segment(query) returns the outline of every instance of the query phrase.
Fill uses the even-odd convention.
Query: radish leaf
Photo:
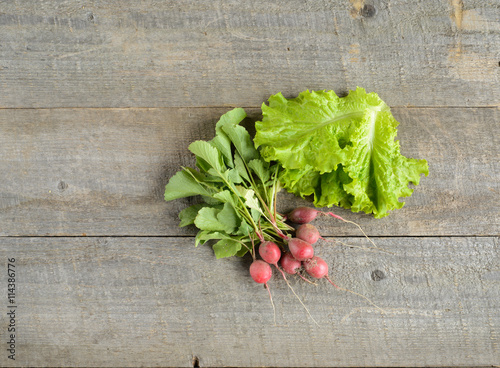
[[[203,203],[188,207],[180,213],[181,226],[194,224],[199,230],[195,238],[195,245],[203,244],[210,240],[217,241],[212,244],[217,259],[234,255],[241,256],[253,249],[252,245],[265,239],[277,239],[282,231],[292,229],[289,225],[285,224],[282,217],[271,211],[276,193],[281,187],[276,184],[279,171],[275,165],[271,170],[269,163],[264,161],[255,147],[248,131],[239,124],[246,115],[243,109],[238,108],[224,114],[216,125],[215,136],[211,141],[195,141],[189,145],[189,150],[195,155],[196,168],[184,167],[171,178],[165,189],[165,200],[169,200],[200,195]]]
[[[234,256],[241,250],[242,246],[241,242],[234,240],[230,238],[225,238],[220,240],[216,243],[213,246],[214,253],[217,259]]]

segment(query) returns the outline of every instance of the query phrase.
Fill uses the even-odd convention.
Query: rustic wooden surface
[[[190,203],[189,199],[168,202],[162,201],[165,183],[182,166],[193,166],[194,160],[186,147],[195,139],[212,139],[216,121],[228,108],[156,108],[148,109],[0,109],[0,157],[0,172],[8,173],[0,187],[0,221],[8,225],[0,228],[0,235],[67,235],[76,236],[83,235],[147,235],[168,236],[195,235],[195,228],[178,228],[178,212]],[[498,134],[499,110],[495,108],[392,108],[394,115],[401,123],[398,136],[404,153],[410,157],[425,158],[429,161],[430,174],[407,200],[405,207],[383,219],[376,220],[371,216],[338,209],[338,213],[361,224],[370,235],[432,236],[441,235],[498,235],[500,226],[500,138]],[[319,221],[325,235],[359,235],[357,228],[329,221]],[[285,212],[301,201],[287,194],[281,202]],[[247,109],[249,127],[259,117],[260,109]]]
[[[327,366],[336,367],[500,366],[500,147],[499,134],[500,62],[500,2],[496,0],[370,0],[244,2],[231,0],[135,1],[0,1],[0,243],[2,300],[0,366]],[[194,228],[178,228],[177,214],[190,200],[163,202],[163,190],[168,178],[182,166],[193,164],[186,146],[193,140],[211,138],[217,118],[233,106],[246,107],[248,128],[259,118],[260,104],[277,91],[293,97],[305,89],[333,89],[341,95],[358,86],[377,92],[389,104],[400,124],[398,137],[405,155],[429,160],[430,172],[403,208],[380,220],[339,209],[342,216],[358,222],[385,252],[322,243],[317,251],[334,266],[330,274],[338,284],[370,297],[383,311],[352,294],[337,290],[324,281],[313,287],[292,277],[290,283],[319,325],[315,324],[278,274],[270,284],[276,311],[276,320],[266,291],[248,278],[249,259],[215,260],[209,247],[193,248]],[[16,258],[16,361],[8,360],[7,258]],[[363,248],[369,245],[356,228],[325,220],[316,221],[323,234]],[[280,196],[283,211],[303,202],[284,193]]]
[[[263,287],[248,280],[249,260],[227,259],[215,263],[209,247],[193,248],[191,238],[123,237],[30,238],[5,238],[0,253],[1,258],[16,257],[20,281],[18,306],[19,322],[19,366],[191,366],[193,357],[197,357],[201,366],[383,366],[490,366],[498,362],[499,350],[500,243],[496,237],[472,237],[376,238],[378,245],[394,254],[319,244],[316,251],[336,266],[331,272],[332,278],[340,285],[364,294],[380,307],[381,311],[355,295],[336,290],[325,281],[312,286],[290,276],[290,283],[319,325],[315,324],[293,294],[277,275],[270,285],[276,310],[276,325],[267,292]],[[341,239],[355,246],[366,246],[364,239]]]
[[[0,2],[1,51],[0,78],[0,107],[177,107],[234,105],[239,106],[258,106],[272,94],[281,91],[287,95],[294,95],[305,89],[333,89],[342,94],[358,85],[378,93],[391,106],[488,106],[497,104],[500,92],[499,61],[500,6],[498,0],[400,0],[382,1],[346,0],[328,1],[322,0],[238,1],[234,0],[132,1],[67,1],[61,2],[22,0]]]

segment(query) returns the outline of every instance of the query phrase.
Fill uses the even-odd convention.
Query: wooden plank
[[[178,2],[138,1],[90,1],[83,4],[75,0],[61,2],[25,0],[3,2],[0,14],[0,107],[133,107],[258,106],[272,94],[282,91],[286,96],[294,96],[304,89],[332,89],[342,94],[358,86],[377,92],[392,106],[480,106],[497,105],[500,94],[499,65],[500,45],[498,41],[500,10],[496,1],[471,0],[455,1],[415,0],[369,1],[359,0],[327,2],[321,1],[252,2],[193,0]]]
[[[313,286],[291,276],[290,283],[319,325],[314,323],[277,273],[269,283],[276,311],[276,326],[267,291],[252,281],[248,274],[249,259],[227,259],[216,261],[209,246],[193,247],[193,238],[132,237],[106,238],[37,238],[0,238],[0,257],[5,272],[9,258],[15,258],[16,280],[15,340],[16,362],[8,360],[5,349],[0,356],[0,365],[7,366],[190,366],[195,355],[203,367],[230,366],[323,366],[338,367],[371,366],[375,367],[418,366],[493,366],[500,361],[500,317],[498,301],[500,297],[500,246],[498,238],[483,237],[461,238],[376,238],[377,243],[394,254],[319,244],[315,251],[334,265],[329,274],[338,284],[365,295],[382,308],[382,312],[356,295],[336,290],[324,280]],[[367,246],[363,239],[342,239],[356,246]],[[7,273],[2,271],[2,285],[6,286]],[[3,329],[2,342],[7,341]]]
[[[193,165],[193,160],[187,149],[188,144],[197,139],[212,139],[217,118],[228,109],[216,108],[173,108],[169,109],[0,109],[0,236],[42,235],[194,235],[194,228],[177,228],[179,211],[190,203],[191,199],[178,200],[167,203],[163,201],[164,187],[168,180],[181,166]],[[347,210],[337,209],[340,215],[357,222],[371,235],[499,235],[500,215],[500,145],[498,134],[499,109],[493,108],[394,108],[393,113],[400,122],[399,135],[403,153],[410,157],[427,158],[430,168],[430,176],[424,179],[403,208],[383,219],[377,220],[368,215],[351,213]],[[316,221],[324,235],[360,235],[356,227],[325,219]],[[282,211],[287,211],[300,204],[308,203],[284,193],[280,200]],[[246,124],[250,129],[260,113],[260,109],[248,109],[250,117]]]

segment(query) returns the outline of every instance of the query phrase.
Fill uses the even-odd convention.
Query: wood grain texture
[[[71,0],[62,2],[24,0],[0,2],[0,107],[137,107],[258,106],[272,94],[282,91],[286,96],[294,96],[304,89],[332,89],[342,94],[358,86],[377,92],[390,106],[497,106],[500,94],[499,37],[500,6],[498,1],[468,0],[454,2],[446,0],[336,1],[313,0],[262,1],[249,2],[200,0],[168,1],[81,1]]]
[[[171,108],[166,109],[0,109],[0,236],[42,235],[194,235],[194,228],[178,228],[178,214],[192,199],[163,202],[164,187],[168,180],[181,167],[195,164],[187,148],[194,139],[212,139],[216,121],[228,108]],[[498,235],[500,227],[500,144],[498,132],[499,110],[494,108],[394,108],[393,113],[400,123],[398,136],[405,156],[428,159],[430,170],[430,177],[424,177],[403,208],[382,219],[341,209],[336,210],[341,216],[360,223],[370,235]],[[324,235],[361,235],[355,227],[325,219],[316,221]],[[284,193],[280,199],[282,212],[290,210],[299,204],[308,203]],[[247,109],[250,117],[245,124],[251,129],[255,120],[259,119],[260,109]]]
[[[500,246],[498,238],[484,237],[462,238],[376,238],[377,243],[393,254],[319,244],[316,249],[333,267],[329,273],[337,283],[367,296],[384,309],[383,313],[358,296],[337,290],[324,280],[313,286],[290,275],[290,283],[320,326],[315,324],[276,272],[270,284],[276,311],[276,326],[267,291],[252,281],[248,274],[249,259],[228,259],[216,261],[209,246],[193,247],[193,238],[0,238],[0,259],[5,270],[7,257],[15,257],[17,274],[17,358],[14,364],[7,362],[5,354],[0,354],[0,364],[14,366],[190,366],[195,355],[203,367],[238,366],[371,366],[375,367],[446,366],[493,366],[500,362],[500,316],[497,302],[500,297]],[[353,245],[367,246],[363,239],[343,239]]]
[[[98,1],[0,0],[0,246],[1,288],[8,293],[7,259],[16,259],[16,361],[7,359],[7,297],[0,315],[0,366],[191,367],[197,361],[201,367],[240,366],[308,367],[315,366],[347,367],[498,366],[500,359],[500,114],[500,4],[498,0],[288,0],[243,2],[234,0]],[[331,265],[330,275],[337,284],[363,294],[383,308],[383,313],[360,296],[337,290],[323,279],[314,287],[291,275],[289,282],[320,326],[315,324],[276,270],[270,283],[275,309],[275,316],[266,289],[253,283],[248,273],[250,257],[216,260],[209,246],[194,247],[194,227],[178,228],[178,212],[194,199],[163,201],[164,185],[180,167],[194,164],[187,145],[197,139],[211,139],[219,116],[234,106],[245,107],[250,117],[244,122],[249,129],[260,116],[260,104],[279,91],[289,98],[306,89],[333,89],[342,96],[357,85],[378,93],[391,107],[400,124],[398,137],[405,156],[428,159],[430,172],[403,208],[381,220],[339,209],[338,214],[359,224],[385,252],[362,248],[371,245],[354,227],[323,218],[315,221],[323,235],[333,237],[316,245],[316,252]],[[281,192],[281,212],[309,203]],[[335,238],[354,247],[337,245]]]

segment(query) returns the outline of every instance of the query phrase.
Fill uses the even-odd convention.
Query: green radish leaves
[[[374,93],[367,94],[364,89],[358,88],[341,99],[332,91],[303,92],[295,99],[286,99],[280,93],[269,98],[269,106],[262,104],[263,120],[256,123],[256,135],[254,141],[265,161],[278,161],[284,169],[280,179],[287,190],[302,197],[313,195],[315,206],[320,207],[338,205],[350,209],[355,212],[373,213],[377,219],[388,215],[388,211],[402,207],[405,202],[399,202],[399,198],[410,196],[413,190],[408,187],[409,181],[418,186],[421,174],[428,175],[427,161],[408,158],[401,155],[399,143],[396,139],[398,122],[393,117],[388,106]]]
[[[262,159],[246,129],[239,124],[247,116],[242,108],[236,108],[224,114],[216,125],[214,138],[210,141],[195,141],[189,145],[189,149],[195,156],[197,169],[185,167],[171,178],[165,189],[165,201],[192,196],[200,196],[203,202],[187,207],[179,213],[180,226],[195,225],[199,230],[195,240],[196,246],[213,240],[212,247],[217,258],[235,256],[242,256],[253,249],[253,244],[264,239],[274,239],[278,237],[276,230],[290,229],[273,209],[276,192],[281,188],[278,184],[277,168]]]

